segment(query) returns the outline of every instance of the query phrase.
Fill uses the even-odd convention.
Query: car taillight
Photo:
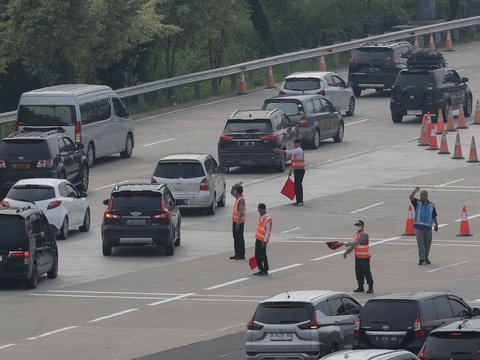
[[[305,324],[298,325],[298,328],[304,330],[312,330],[317,329],[321,326],[317,319],[316,315],[316,311],[312,311],[312,313],[310,321],[307,323],[303,323]]]
[[[393,58],[389,58],[385,61],[385,65],[393,66],[397,64],[397,61]]]
[[[357,317],[354,322],[354,336],[355,338],[359,338],[360,336],[360,329],[361,321],[359,317]]]
[[[264,135],[260,136],[260,138],[262,141],[272,141],[276,142],[277,138],[277,136],[275,135]]]
[[[75,123],[75,143],[77,144],[81,144],[82,142],[81,126],[81,122],[80,120]]]
[[[230,141],[234,138],[231,136],[221,135],[219,139],[221,141]]]
[[[256,352],[246,352],[246,356],[255,356],[259,353]]]
[[[159,216],[160,219],[164,219],[169,220],[171,219],[171,214],[163,198],[162,198],[160,202],[160,206],[161,212]]]
[[[299,127],[308,127],[308,121],[305,116],[302,116],[299,120]]]
[[[45,160],[38,160],[37,165],[38,168],[51,168],[53,165],[53,161],[52,159],[49,159]]]
[[[47,210],[49,210],[59,207],[62,203],[62,201],[60,200],[56,200],[51,202],[50,202],[47,207]]]
[[[114,214],[110,211],[112,210],[106,210],[104,214],[104,220],[117,220],[123,218],[120,215]]]
[[[1,205],[3,208],[9,208],[10,206],[10,205],[6,200],[2,200]]]
[[[6,164],[4,160],[0,160],[0,168],[6,168]]]
[[[422,339],[424,339],[425,335],[423,330],[421,326],[421,322],[420,319],[416,319],[413,326],[414,334],[415,338]]]
[[[425,344],[424,344],[421,349],[417,356],[419,357],[417,358],[424,360],[428,360],[433,359],[432,357],[425,353]]]
[[[247,329],[250,330],[261,330],[263,327],[263,325],[261,325],[255,322],[254,319],[255,314],[250,320],[247,325]]]
[[[23,258],[25,264],[28,264],[30,261],[30,252],[28,251],[9,251],[8,256],[8,258]]]
[[[158,184],[155,178],[153,177],[151,177],[151,184],[155,184],[154,185]]]
[[[282,95],[287,94],[282,90],[280,90],[279,93],[279,95]]]
[[[325,91],[323,90],[318,91],[316,94],[318,94],[324,96],[325,95]]]
[[[205,178],[201,181],[200,186],[200,190],[209,190],[209,186],[207,178]]]

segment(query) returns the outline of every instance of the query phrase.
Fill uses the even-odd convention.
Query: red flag
[[[254,255],[253,257],[249,258],[249,265],[251,270],[255,269],[257,267],[257,263],[256,258]]]
[[[326,242],[326,244],[331,250],[335,250],[343,246],[344,245],[343,242],[333,241],[329,241],[331,242]]]
[[[289,178],[287,178],[287,180],[283,187],[281,191],[281,193],[291,200],[293,200],[295,196],[295,189],[294,182]]]

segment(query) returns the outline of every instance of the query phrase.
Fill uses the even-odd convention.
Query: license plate
[[[377,342],[387,343],[392,342],[396,342],[398,341],[398,337],[396,336],[377,336],[376,339]]]
[[[17,169],[29,169],[31,168],[31,164],[29,163],[13,163],[12,166],[12,168]]]
[[[243,142],[239,142],[239,146],[242,147],[253,147],[254,145],[254,141],[245,141]]]
[[[422,115],[422,110],[407,110],[407,115]]]
[[[369,72],[377,72],[381,69],[377,68],[367,68],[366,71]]]
[[[272,341],[292,341],[292,333],[272,333],[270,339]]]
[[[132,225],[137,226],[146,225],[146,219],[127,219],[126,222],[127,225]]]
[[[189,204],[189,200],[178,199],[174,201],[177,203],[175,204],[180,205],[187,205]]]

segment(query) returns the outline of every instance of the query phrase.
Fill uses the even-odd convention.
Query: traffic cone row
[[[451,106],[448,109],[447,122],[447,126],[446,131],[451,132],[458,131],[455,129],[455,125],[453,113]]]
[[[239,94],[247,94],[247,87],[245,77],[244,71],[242,70],[240,78],[240,85]]]
[[[429,147],[425,150],[439,150],[438,143],[437,145],[437,140],[434,127],[432,125],[430,132],[429,143]]]
[[[440,108],[438,114],[437,119],[437,123],[436,134],[443,134],[445,131],[444,123],[442,114],[442,110]]]
[[[405,228],[405,232],[401,235],[404,236],[410,236],[415,235],[414,222],[414,218],[412,205],[409,205],[408,210],[408,214],[406,223]]]
[[[438,153],[439,154],[450,154],[449,149],[448,151],[448,146],[446,137],[446,133],[444,132],[442,135],[441,140],[440,149]]]
[[[268,67],[268,70],[266,84],[266,88],[276,88],[276,86],[273,74],[272,67],[270,64]]]
[[[427,146],[429,145],[428,126],[429,125],[427,122],[427,115],[424,115],[423,118],[419,140],[419,142],[418,146]]]
[[[320,57],[320,59],[319,70],[323,72],[327,71],[327,69],[324,55],[322,54]]]
[[[450,30],[447,30],[447,35],[446,40],[445,51],[451,51],[455,50],[453,48],[452,40],[450,32]]]
[[[456,129],[466,129],[469,127],[466,125],[466,121],[463,110],[463,104],[461,104],[457,121],[457,125]]]
[[[429,48],[433,50],[435,50],[435,45],[434,41],[433,34],[430,34],[429,44]]]
[[[473,125],[480,125],[480,100],[478,99],[477,98],[476,107],[474,121],[472,124]]]
[[[417,50],[420,46],[419,45],[418,36],[416,34],[414,41],[414,46]]]
[[[460,228],[459,233],[458,232],[457,236],[471,236],[474,235],[470,233],[470,229],[469,225],[468,218],[466,210],[466,206],[463,206],[462,213]]]

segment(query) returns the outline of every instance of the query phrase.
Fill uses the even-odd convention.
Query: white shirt
[[[298,159],[303,159],[304,157],[304,152],[302,148],[300,147],[290,150],[286,150],[286,154],[289,155],[296,155],[294,156]]]

